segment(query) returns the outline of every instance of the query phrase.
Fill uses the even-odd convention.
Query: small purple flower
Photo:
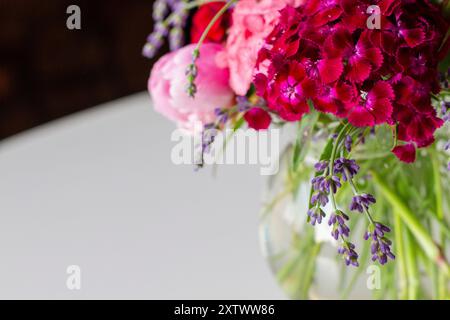
[[[368,231],[364,235],[365,240],[371,239],[371,247],[372,261],[378,260],[380,264],[384,265],[384,264],[388,262],[388,259],[395,260],[395,255],[391,252],[391,248],[392,242],[385,237],[385,233],[390,232],[390,228],[376,221],[375,224],[370,226]]]
[[[208,153],[210,150],[212,144],[213,144],[218,133],[218,129],[217,129],[215,124],[212,123],[204,125],[202,135],[202,153]]]
[[[355,245],[347,241],[345,241],[338,249],[338,253],[342,255],[343,255],[345,262],[347,266],[352,265],[356,267],[360,266],[359,265],[358,260],[358,255],[354,249],[355,249]]]
[[[349,220],[349,217],[341,211],[337,209],[337,211],[331,214],[328,223],[329,226],[333,226],[331,234],[335,240],[338,240],[339,236],[345,237],[349,237],[350,230],[346,224],[345,222]]]
[[[362,195],[357,195],[353,197],[350,206],[350,210],[353,211],[358,211],[361,213],[368,209],[370,205],[376,203],[376,199],[370,194],[360,194]]]
[[[219,107],[218,107],[214,109],[214,113],[216,117],[218,117],[222,115],[226,112],[225,110]]]
[[[320,204],[323,208],[328,202],[328,196],[326,193],[319,191],[318,193],[314,194],[311,198],[311,205],[313,205]]]
[[[445,116],[448,111],[450,108],[450,101],[442,101],[441,104],[441,111],[443,116]]]
[[[308,210],[307,214],[309,217],[309,221],[313,227],[316,223],[321,224],[322,220],[326,215],[324,211],[319,207],[315,207]]]
[[[168,4],[166,0],[156,0],[153,5],[153,9],[152,16],[154,21],[161,21],[164,19],[168,12],[169,8],[168,9]]]
[[[155,0],[153,8],[153,17],[155,24],[153,31],[147,38],[147,41],[142,50],[143,55],[148,58],[153,58],[161,47],[166,37],[169,36],[169,43],[171,50],[175,50],[181,47],[184,41],[184,30],[188,16],[188,10],[186,10],[186,3],[181,0]],[[193,92],[195,88],[191,87],[189,89]],[[172,13],[168,15],[170,10]]]
[[[179,27],[177,27],[171,29],[169,35],[169,42],[170,50],[173,51],[174,51],[182,47],[184,43],[184,38],[183,29]]]
[[[318,177],[314,177],[311,181],[312,186],[315,191],[325,191],[325,188],[324,190],[323,185],[325,181],[325,177],[323,176],[316,176]]]
[[[363,133],[360,133],[358,136],[358,138],[361,144],[365,144],[365,137]]]
[[[331,191],[335,194],[340,186],[341,188],[340,178],[337,176],[333,175],[327,179],[327,187],[328,193],[331,188]]]
[[[156,54],[156,53],[161,47],[163,43],[164,39],[164,35],[159,31],[155,31],[147,37],[147,42],[142,49],[142,53],[145,57],[149,58],[153,58]]]
[[[444,149],[446,151],[450,150],[450,141],[449,141],[445,144]]]
[[[347,135],[344,142],[344,145],[347,151],[347,152],[351,152],[352,148],[353,141],[351,136],[349,135]]]
[[[319,172],[323,172],[326,168],[327,169],[329,165],[329,162],[327,161],[320,161],[318,162],[314,165],[315,171],[321,173]]]
[[[240,112],[244,112],[250,109],[250,103],[247,97],[245,96],[237,96],[236,99],[236,101],[239,113]]]
[[[317,176],[319,177],[314,177],[311,182],[314,190],[317,191],[327,194],[329,194],[331,190],[333,193],[337,193],[337,189],[341,187],[340,178],[337,176],[326,177],[322,176]]]
[[[357,174],[360,168],[354,159],[339,158],[335,160],[334,165],[334,173],[338,174],[342,174],[343,181],[347,181]],[[346,175],[350,175],[349,177]]]
[[[229,115],[226,113],[223,114],[223,115],[218,118],[219,123],[224,124],[226,124],[229,119]]]

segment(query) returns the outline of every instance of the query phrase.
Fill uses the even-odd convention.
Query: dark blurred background
[[[147,79],[152,62],[141,56],[141,49],[152,26],[152,0],[69,0],[0,0],[0,139],[74,112],[146,89]],[[68,30],[65,22],[69,16],[66,12],[67,7],[73,4],[81,7],[81,30]]]

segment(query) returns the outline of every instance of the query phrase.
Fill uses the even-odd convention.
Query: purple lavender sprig
[[[194,98],[196,93],[197,93],[197,87],[195,83],[195,80],[198,74],[198,70],[196,64],[196,62],[200,56],[200,51],[196,47],[193,52],[192,56],[192,60],[191,64],[189,64],[186,70],[187,83],[186,87],[186,91],[188,95],[192,98]]]
[[[184,1],[179,1],[173,5],[173,9],[175,13],[171,20],[172,29],[170,30],[169,37],[169,42],[170,50],[173,51],[178,49],[182,47],[184,43],[184,29],[188,16],[188,10],[186,9]]]
[[[320,225],[323,219],[326,215],[324,211],[319,207],[321,206],[316,206],[312,208],[307,212],[307,213],[309,221],[311,224],[311,225],[315,226],[316,223]]]
[[[350,230],[346,223],[349,219],[349,218],[346,214],[339,210],[337,210],[331,214],[328,221],[328,225],[333,227],[332,228],[332,232],[331,233],[334,239],[337,240],[341,237],[349,237]]]
[[[356,267],[360,266],[359,265],[358,258],[359,258],[358,254],[355,250],[355,245],[347,241],[343,241],[342,245],[338,248],[338,253],[342,255],[347,266],[352,265]]]
[[[388,258],[392,260],[396,258],[392,253],[390,247],[392,243],[390,240],[385,237],[385,233],[390,232],[390,229],[386,226],[378,222],[374,221],[370,213],[369,208],[372,204],[376,203],[376,198],[369,194],[360,194],[357,189],[352,179],[352,175],[348,167],[344,165],[344,173],[347,177],[354,194],[350,207],[351,210],[365,213],[369,221],[368,231],[364,235],[364,240],[372,239],[371,247],[372,255],[372,261],[378,260],[382,265],[388,262]]]
[[[146,57],[151,59],[155,56],[158,50],[162,47],[165,38],[169,37],[170,50],[175,50],[181,47],[184,42],[184,27],[185,27],[188,15],[188,11],[184,0],[156,0],[153,5],[153,12],[154,28],[152,33],[147,38],[147,40],[142,50],[142,54]]]
[[[239,112],[244,112],[248,111],[251,107],[251,103],[250,102],[246,96],[238,96],[236,97],[237,107]]]
[[[353,197],[350,205],[350,210],[353,211],[358,211],[362,213],[366,210],[368,210],[370,205],[376,203],[376,201],[375,197],[370,194],[367,194],[363,193],[365,194],[356,195]]]
[[[341,174],[344,181],[347,181],[352,178],[358,173],[360,168],[356,161],[352,159],[348,159],[342,157],[335,160],[333,169],[335,174]]]
[[[347,135],[344,142],[345,149],[350,153],[352,149],[353,140],[351,136],[352,135]]]
[[[446,122],[450,121],[450,111],[449,113],[450,107],[450,101],[441,101],[441,115],[442,119]]]
[[[315,164],[315,169],[318,173],[322,172],[322,175],[314,177],[311,182],[313,190],[315,191],[311,198],[311,205],[314,205],[308,212],[308,220],[313,226],[322,222],[326,215],[322,208],[331,200],[334,211],[330,216],[328,220],[328,225],[332,227],[331,235],[336,240],[342,240],[338,253],[343,255],[346,265],[358,266],[358,255],[355,250],[355,245],[344,238],[349,238],[350,230],[346,223],[350,218],[343,212],[337,208],[334,195],[341,186],[340,178],[338,176],[329,174],[329,161],[322,161]]]
[[[390,232],[390,228],[378,222],[374,222],[376,223],[370,225],[367,231],[364,235],[365,240],[371,239],[371,245],[372,261],[378,260],[381,265],[387,264],[388,259],[395,260],[395,255],[391,251],[392,242],[385,237],[385,233]]]

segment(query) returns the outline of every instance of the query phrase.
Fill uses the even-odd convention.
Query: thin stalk
[[[198,42],[194,51],[198,52],[200,48],[207,36],[209,32],[218,19],[238,0],[229,0],[216,14],[209,23],[202,34]]]
[[[336,141],[333,147],[330,159],[329,168],[330,173],[333,175],[334,163],[338,147],[342,138],[350,124],[348,122],[342,129],[339,133],[336,139]]]
[[[408,278],[408,300],[417,300],[419,296],[420,286],[419,277],[420,277],[417,264],[414,240],[412,236],[408,230],[404,230],[405,243],[406,263]]]
[[[444,216],[443,201],[443,197],[442,182],[440,172],[440,164],[438,160],[438,156],[435,150],[431,150],[431,155],[433,172],[434,184],[434,189],[436,204],[436,213],[437,217],[441,222],[445,223]],[[438,272],[438,299],[445,299],[447,292],[447,276],[440,269]],[[446,236],[442,226],[440,224],[439,228],[440,236],[440,240],[441,250],[445,253],[445,248]]]
[[[350,178],[351,176],[349,170],[346,168],[344,169],[348,178],[348,181],[350,185],[355,196],[359,195],[359,193],[354,183],[352,178]],[[369,221],[372,225],[375,225],[375,221],[373,219],[368,209],[364,205],[364,211]]]
[[[399,280],[398,282],[399,286],[399,290],[398,294],[400,299],[406,299],[408,295],[408,278],[406,262],[405,249],[404,239],[403,235],[404,231],[403,228],[403,224],[401,220],[399,215],[394,215],[394,223],[395,231],[394,235],[395,237],[395,242],[396,254],[398,261],[396,265],[398,273]]]
[[[304,300],[308,297],[309,290],[313,281],[317,257],[321,249],[321,245],[320,243],[316,243],[313,248],[312,248],[309,256],[307,265],[305,269],[305,274],[303,275],[303,279],[301,291],[301,296]]]
[[[208,3],[217,2],[227,2],[227,0],[200,0],[196,1],[192,1],[188,3],[185,4],[184,8],[187,10],[189,10],[200,6]]]

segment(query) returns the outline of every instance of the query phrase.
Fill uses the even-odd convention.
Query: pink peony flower
[[[189,97],[185,90],[187,82],[185,73],[187,66],[192,62],[192,55],[195,45],[188,45],[178,50],[165,55],[154,65],[148,83],[148,89],[153,101],[155,110],[170,119],[176,122],[179,127],[191,132],[200,125],[212,122],[215,118],[215,109],[229,107],[233,104],[234,95],[229,85],[229,69],[220,67],[217,61],[218,54],[223,50],[223,46],[219,44],[207,43],[201,46],[200,53],[200,57],[197,61],[198,75],[196,79],[197,91],[195,98]]]
[[[230,70],[230,85],[237,95],[245,95],[249,89],[253,79],[258,52],[264,44],[264,40],[271,32],[278,21],[280,14],[278,12],[288,4],[292,6],[296,7],[302,4],[305,0],[240,0],[234,9],[232,16],[232,25],[229,31],[226,47],[226,57]]]

